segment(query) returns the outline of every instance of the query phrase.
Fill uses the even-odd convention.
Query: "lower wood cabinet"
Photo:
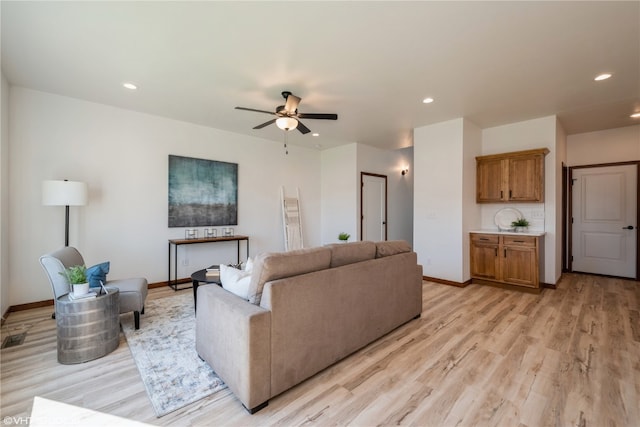
[[[540,290],[540,279],[543,275],[543,257],[541,256],[543,248],[543,236],[508,234],[470,233],[471,279],[478,279],[487,281],[536,289]]]

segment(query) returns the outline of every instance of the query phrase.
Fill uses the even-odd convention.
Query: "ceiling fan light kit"
[[[285,105],[278,106],[274,112],[244,107],[235,107],[235,109],[264,113],[277,116],[275,118],[264,123],[257,125],[252,129],[260,129],[269,125],[275,123],[277,127],[285,131],[290,131],[297,128],[303,134],[309,133],[310,129],[305,126],[299,119],[337,120],[337,114],[331,113],[299,113],[297,109],[301,99],[288,91],[284,91],[281,93],[285,101]]]
[[[277,127],[281,129],[286,131],[290,131],[296,129],[298,125],[298,121],[295,118],[291,117],[281,117],[277,119],[276,118],[276,123]]]

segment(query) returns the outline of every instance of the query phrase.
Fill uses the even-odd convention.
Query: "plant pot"
[[[516,232],[526,232],[528,231],[528,227],[526,226],[516,226],[515,229]]]
[[[72,285],[73,289],[73,295],[75,296],[79,296],[87,294],[89,291],[89,284],[88,282],[86,283],[78,284],[74,284]]]

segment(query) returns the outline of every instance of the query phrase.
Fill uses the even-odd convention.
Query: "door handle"
[[[630,225],[626,227],[622,227],[622,229],[633,230],[635,227],[631,225]]]

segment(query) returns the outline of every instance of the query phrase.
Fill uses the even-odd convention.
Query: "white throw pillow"
[[[246,262],[244,271],[248,273],[251,273],[253,266],[253,262],[251,258],[249,257]]]
[[[223,288],[248,301],[248,290],[251,279],[251,272],[241,270],[222,264],[220,266],[220,278]]]

